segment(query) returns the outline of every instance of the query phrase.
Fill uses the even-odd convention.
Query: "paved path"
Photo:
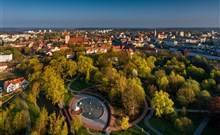
[[[144,131],[142,132],[146,135],[151,135],[149,133],[139,126],[137,125],[134,126],[137,127],[139,130]]]
[[[187,109],[187,112],[196,113],[208,113],[210,111],[206,110],[199,110],[191,109]],[[174,109],[178,112],[181,112],[183,110],[181,109]]]
[[[202,121],[193,134],[194,135],[200,135],[208,123],[210,119],[209,115],[208,117],[207,115]]]
[[[104,135],[100,133],[94,133],[89,130],[89,128],[86,128],[87,132],[91,135]]]
[[[27,115],[27,127],[25,135],[30,135],[31,131],[31,121],[30,116],[29,109],[28,105],[27,105],[25,100],[23,96],[22,95],[21,102],[23,106],[25,111],[26,111]]]
[[[151,130],[158,135],[164,135],[162,133],[152,126],[150,125],[149,121],[153,115],[154,113],[154,109],[152,108],[151,107],[150,112],[146,118],[145,116],[144,122],[147,127]]]
[[[149,121],[152,117],[154,113],[154,109],[153,108],[149,108],[150,111],[148,115],[145,117],[144,122],[147,127],[156,134],[159,135],[163,135],[161,132],[152,126],[151,125],[149,122]],[[143,83],[142,84],[143,89],[146,85],[146,82],[145,82]],[[146,93],[146,97],[149,98],[147,99],[151,101],[150,95],[149,97]]]

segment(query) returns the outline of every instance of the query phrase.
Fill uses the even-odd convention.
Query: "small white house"
[[[5,81],[4,84],[4,90],[8,93],[14,91],[19,88],[26,88],[28,85],[28,81],[27,81],[22,77],[20,78],[18,78],[13,80]]]

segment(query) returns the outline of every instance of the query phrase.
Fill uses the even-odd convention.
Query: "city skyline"
[[[179,27],[183,28],[194,27],[220,27],[219,8],[219,0],[213,0],[211,3],[207,0],[187,0],[183,1],[165,0],[150,1],[148,0],[139,0],[135,1],[127,0],[118,1],[114,0],[103,1],[99,0],[94,0],[75,1],[66,0],[62,1],[54,0],[49,0],[45,1],[41,0],[36,1],[36,0],[31,1],[19,0],[20,1],[12,0],[1,0],[1,28],[10,27],[32,27],[41,28],[45,27],[72,28],[100,28],[104,27],[117,28],[172,28]]]

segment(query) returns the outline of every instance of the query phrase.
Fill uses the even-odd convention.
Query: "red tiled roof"
[[[7,63],[0,63],[0,66],[7,66]]]
[[[21,78],[18,78],[13,80],[5,81],[4,84],[6,86],[10,85],[12,82],[12,84],[16,84],[20,83],[25,80],[22,76]]]
[[[66,45],[60,45],[60,50],[66,50],[70,48]]]
[[[75,38],[70,38],[70,42],[75,43],[79,43],[88,42],[90,40],[88,38],[84,37],[73,37]]]

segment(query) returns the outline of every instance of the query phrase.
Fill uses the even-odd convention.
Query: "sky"
[[[220,27],[220,0],[0,0],[0,21],[1,27],[47,27],[51,28],[54,27],[69,28],[108,27],[115,27],[124,28],[128,27],[137,28],[157,28],[190,27]]]

